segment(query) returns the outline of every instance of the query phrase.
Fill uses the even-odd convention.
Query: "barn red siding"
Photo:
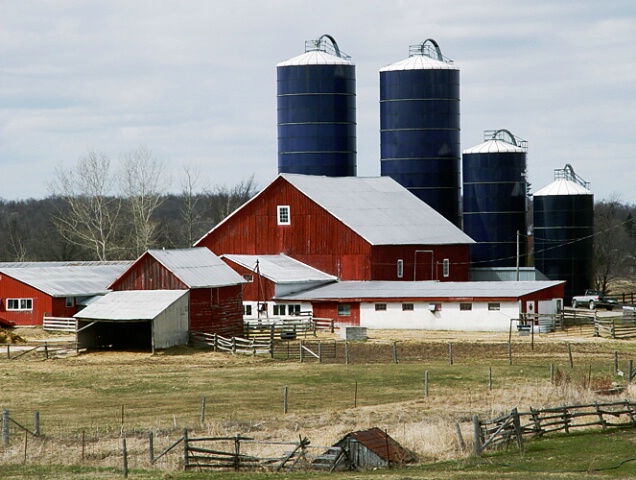
[[[373,246],[324,209],[308,198],[280,176],[255,198],[201,239],[196,246],[204,246],[217,254],[275,254],[284,253],[297,260],[343,280],[397,280],[396,265],[399,258],[404,260],[404,280],[412,280],[416,269],[418,280],[437,279],[451,281],[469,281],[469,245],[415,246]],[[277,226],[277,209],[278,205],[289,205],[291,225]],[[448,257],[451,265],[449,278],[442,275],[442,260]],[[414,263],[416,250],[433,250],[433,264],[429,254],[417,253],[417,269]]]
[[[16,280],[6,275],[1,275],[0,282],[0,318],[19,325],[42,325],[44,316],[67,317],[71,317],[78,311],[74,301],[72,307],[66,307],[66,297],[54,298],[43,292]],[[33,309],[24,311],[7,311],[7,299],[14,299],[12,298],[25,299],[32,299]]]
[[[170,271],[149,254],[145,253],[121,276],[110,286],[114,290],[186,290],[188,287],[182,282]]]
[[[371,264],[371,280],[397,280],[410,281],[414,280],[469,281],[469,269],[470,249],[468,245],[401,245],[397,246],[376,246],[372,247]],[[449,259],[449,277],[443,277],[443,259]],[[397,266],[398,260],[403,260],[403,276],[400,280],[397,275]]]
[[[370,274],[369,258],[371,247],[364,239],[296,189],[280,176],[268,188],[205,236],[197,245],[206,247],[218,255],[225,254],[275,254],[284,253],[291,257],[344,280],[368,279]],[[277,209],[278,205],[289,205],[291,225],[277,225]]]
[[[242,285],[215,288],[202,288],[190,290],[190,330],[209,333],[216,333],[226,336],[243,336],[242,293]]]
[[[312,306],[313,316],[317,318],[324,318],[333,319],[337,325],[358,326],[360,325],[360,303],[355,303],[353,302],[349,303],[350,307],[350,316],[338,316],[338,302],[329,302],[313,301]],[[344,304],[349,302],[340,302]]]
[[[261,276],[254,273],[253,271],[235,263],[228,259],[224,258],[223,260],[235,271],[242,276],[248,275],[252,275],[253,281],[247,283],[242,286],[243,291],[242,295],[244,301],[269,301],[275,296],[275,284],[271,281]]]

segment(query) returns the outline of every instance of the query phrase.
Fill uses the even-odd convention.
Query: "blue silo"
[[[518,247],[521,267],[525,265],[527,222],[526,218],[527,206],[527,182],[526,178],[527,158],[527,142],[515,136],[507,130],[484,131],[484,142],[463,152],[463,220],[464,232],[477,242],[471,249],[471,264],[475,267],[516,267]],[[519,240],[516,233],[520,234]]]
[[[565,291],[565,302],[569,303],[573,295],[580,294],[593,285],[593,267],[594,199],[588,184],[577,175],[568,163],[563,169],[555,170],[555,181],[533,194],[534,220],[534,247],[535,267],[552,280],[566,280]]]
[[[409,47],[409,58],[380,69],[381,175],[391,177],[459,227],[460,172],[460,96],[459,71],[450,60],[443,56],[437,43],[431,39]]]
[[[278,172],[333,176],[356,176],[356,112],[355,65],[345,53],[341,52],[335,40],[330,35],[323,35],[317,40],[306,41],[304,54],[277,64]]]

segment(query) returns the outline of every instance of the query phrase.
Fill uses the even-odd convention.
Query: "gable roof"
[[[171,272],[189,288],[212,288],[246,283],[245,279],[237,273],[222,260],[207,248],[198,247],[196,248],[165,250],[149,250],[145,253],[151,256]]]
[[[342,446],[350,439],[354,439],[382,459],[388,462],[395,463],[411,463],[417,460],[416,455],[402,446],[384,431],[376,427],[366,430],[352,432],[348,434],[335,445]],[[358,461],[363,460],[365,456],[359,456]],[[360,467],[365,465],[356,465]]]
[[[152,320],[180,298],[188,293],[186,290],[131,290],[129,291],[119,291],[111,292],[98,299],[73,316],[77,318],[92,320],[133,321],[141,321]]]
[[[79,262],[73,265],[63,264],[52,266],[38,266],[34,264],[17,267],[0,268],[0,273],[39,290],[52,297],[82,296],[103,295],[109,291],[109,285],[130,266],[133,262],[89,262],[85,264]]]
[[[301,292],[280,297],[285,300],[338,300],[357,299],[361,300],[379,298],[383,299],[426,298],[506,298],[515,299],[529,294],[565,283],[564,281],[498,281],[459,282],[417,281],[346,281],[318,287]]]
[[[280,174],[277,179],[225,219],[199,240],[196,246],[209,234],[236,214],[249,203],[254,202],[280,178],[287,182],[363,238],[371,245],[434,245],[471,244],[476,243],[451,222],[390,177],[333,177],[293,174]]]
[[[243,267],[254,271],[258,261],[258,271],[261,276],[278,284],[282,284],[316,282],[332,282],[337,280],[337,277],[330,275],[292,258],[284,254],[274,255],[248,255],[226,254],[221,256]]]

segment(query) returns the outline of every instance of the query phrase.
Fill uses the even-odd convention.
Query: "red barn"
[[[469,281],[469,246],[475,242],[441,215],[389,177],[362,178],[358,177],[327,177],[290,174],[281,174],[272,183],[201,238],[196,244],[222,254],[284,254],[342,280],[420,280]]]
[[[109,284],[129,266],[132,262],[27,262],[25,263],[4,263],[0,265],[0,319],[9,324],[22,325],[42,325],[44,316],[71,318],[90,297],[107,294]]]
[[[217,333],[228,336],[243,336],[242,287],[246,282],[243,278],[209,250],[204,248],[170,250],[149,250],[138,259],[109,287],[114,291],[131,290],[189,290],[189,330],[210,333]]]

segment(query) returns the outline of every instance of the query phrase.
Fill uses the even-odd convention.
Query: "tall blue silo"
[[[459,227],[460,173],[460,94],[459,71],[450,60],[443,56],[437,43],[430,38],[420,44],[410,46],[408,58],[380,69],[381,172],[381,176],[390,176]]]
[[[566,280],[565,293],[565,301],[569,303],[573,295],[580,294],[593,285],[593,268],[594,198],[588,184],[577,175],[568,163],[563,169],[555,170],[555,181],[533,194],[534,220],[534,247],[535,267],[552,280]]]
[[[478,243],[471,246],[471,264],[475,267],[511,267],[517,265],[517,250],[519,253],[520,265],[525,267],[527,222],[526,218],[527,206],[527,182],[526,178],[527,158],[527,142],[515,136],[507,130],[484,131],[484,142],[476,146],[463,151],[463,220],[464,232]]]
[[[341,176],[356,176],[356,109],[355,66],[348,56],[341,51],[332,36],[324,35],[317,40],[306,41],[305,53],[277,64],[278,172],[283,173],[296,173],[310,175]]]

